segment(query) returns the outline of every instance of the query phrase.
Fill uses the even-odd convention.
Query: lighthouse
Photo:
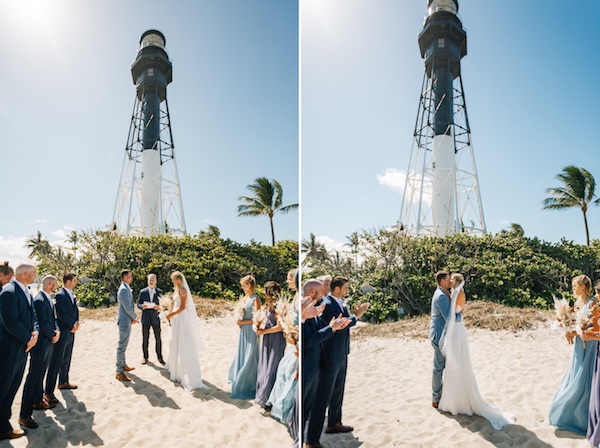
[[[151,236],[161,234],[185,234],[186,230],[167,98],[167,86],[172,80],[172,64],[165,49],[166,41],[165,36],[158,30],[149,30],[142,34],[136,58],[131,68],[131,72],[136,91],[121,175],[113,217],[113,224],[117,230],[126,235]]]
[[[461,60],[467,53],[467,37],[458,14],[458,0],[428,0],[428,13],[418,39],[421,56],[426,62],[410,158],[406,178],[399,223],[400,230],[413,235],[443,236],[455,233],[484,234],[486,229],[461,74]]]

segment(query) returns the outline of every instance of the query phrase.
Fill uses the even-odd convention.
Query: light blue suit
[[[445,367],[445,358],[440,350],[439,343],[445,328],[446,324],[451,312],[451,300],[439,285],[433,296],[431,306],[431,316],[429,336],[434,350],[433,372],[432,385],[432,401],[437,404],[440,400],[442,391],[442,383],[443,371]],[[456,320],[461,321],[461,315],[456,313]]]
[[[138,318],[134,309],[134,302],[132,290],[125,282],[122,282],[117,292],[118,308],[117,324],[119,329],[119,340],[117,349],[116,366],[116,370],[117,374],[123,373],[126,365],[125,354],[127,346],[129,341],[132,321]]]

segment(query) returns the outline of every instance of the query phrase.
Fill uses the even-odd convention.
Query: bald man
[[[36,267],[31,264],[20,264],[15,271],[15,278],[0,291],[0,440],[15,439],[25,435],[27,430],[13,429],[10,423],[12,405],[23,376],[27,359],[28,353],[37,343],[39,329],[32,297],[27,286],[34,281],[36,274]]]

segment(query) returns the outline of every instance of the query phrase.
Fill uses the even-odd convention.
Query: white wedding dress
[[[471,363],[466,332],[462,319],[457,322],[454,313],[451,314],[440,344],[441,350],[445,357],[446,361],[443,377],[443,387],[438,409],[455,415],[460,414],[465,414],[470,416],[474,414],[484,417],[490,422],[494,429],[499,430],[516,421],[514,416],[504,412],[495,405],[484,401],[478,389]],[[452,293],[451,309],[460,314],[461,308],[456,308],[456,300],[459,292],[464,285],[464,281]]]
[[[199,323],[194,304],[186,281],[184,279],[184,286],[188,292],[185,309],[171,319],[172,325],[169,353],[165,367],[170,373],[170,379],[181,384],[185,391],[189,391],[200,388],[206,388],[202,381],[199,357],[200,334]],[[180,308],[181,304],[180,296],[176,295],[172,297],[174,302],[173,309],[175,311]]]

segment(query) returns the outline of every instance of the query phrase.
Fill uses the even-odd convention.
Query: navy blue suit
[[[159,311],[152,309],[143,309],[143,302],[152,302],[159,306],[160,302],[160,298],[163,294],[163,290],[159,288],[155,288],[155,292],[152,300],[150,297],[150,288],[146,287],[140,291],[137,302],[138,308],[142,310],[142,315],[141,319],[143,336],[142,346],[144,360],[149,358],[148,350],[150,329],[152,327],[154,333],[156,345],[155,346],[157,356],[159,360],[163,360],[162,353],[161,326],[160,327]]]
[[[47,298],[41,290],[35,298],[33,303],[38,320],[40,332],[38,342],[30,351],[30,361],[28,374],[24,386],[20,414],[20,418],[25,419],[32,417],[33,405],[42,402],[43,394],[43,379],[48,369],[54,346],[52,339],[57,333],[59,329],[55,316],[54,306],[51,299]]]
[[[302,325],[302,429],[302,437],[304,437],[304,426],[314,405],[314,401],[320,376],[320,372],[323,365],[323,342],[332,337],[334,333],[331,327],[325,324],[319,316],[315,318],[307,319]]]
[[[28,298],[19,285],[14,280],[0,292],[0,435],[10,431],[12,427],[9,421],[11,417],[11,409],[13,401],[22,379],[27,359],[26,345],[31,340],[31,331],[38,331],[36,314],[32,304],[30,305]]]
[[[347,357],[350,351],[350,327],[356,325],[356,317],[350,315],[345,307],[341,308],[331,295],[322,300],[326,305],[321,318],[323,322],[330,322],[332,318],[341,315],[351,319],[351,323],[343,329],[335,332],[332,337],[324,342],[322,351],[323,361],[323,367],[318,384],[314,402],[308,419],[307,444],[318,444],[323,427],[326,410],[329,405],[328,420],[328,427],[342,422],[342,406],[347,366]]]
[[[55,296],[55,309],[58,326],[61,332],[61,337],[54,346],[54,350],[50,362],[46,379],[45,394],[53,395],[58,377],[59,384],[69,383],[69,374],[75,335],[71,331],[75,323],[79,321],[79,311],[75,300],[71,300],[69,293],[62,287]]]

